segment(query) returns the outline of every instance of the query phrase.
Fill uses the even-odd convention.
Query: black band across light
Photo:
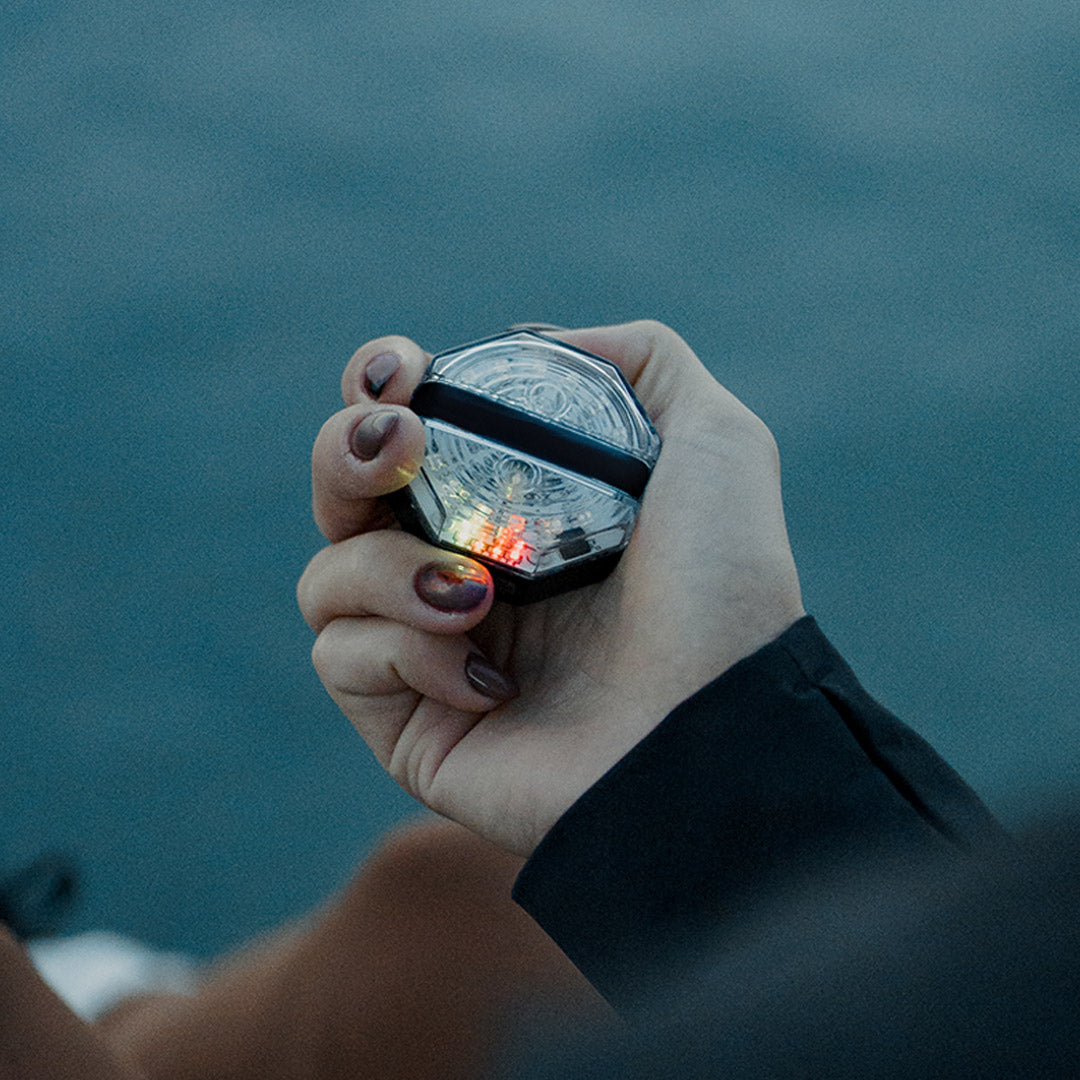
[[[650,474],[649,466],[632,455],[559,424],[534,418],[529,414],[471,391],[434,380],[420,383],[413,395],[410,406],[419,416],[441,421],[523,453],[594,479],[625,492],[638,500],[643,493]]]

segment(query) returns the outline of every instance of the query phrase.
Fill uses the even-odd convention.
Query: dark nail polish
[[[399,415],[391,412],[383,412],[366,416],[354,429],[350,441],[350,449],[357,458],[363,461],[369,461],[376,457],[381,449],[391,437],[399,422]]]
[[[372,398],[378,398],[386,385],[400,367],[401,361],[397,354],[390,352],[377,354],[367,365],[364,374],[366,391]]]
[[[488,659],[478,652],[472,652],[467,658],[465,664],[465,676],[470,685],[480,693],[490,698],[501,701],[509,700],[519,695],[520,690],[514,679],[494,666]]]
[[[487,576],[482,570],[461,562],[434,562],[423,567],[415,574],[414,589],[424,602],[441,611],[451,613],[468,611],[480,605],[487,596],[489,585]]]

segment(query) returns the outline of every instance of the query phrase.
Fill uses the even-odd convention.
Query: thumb
[[[672,328],[653,320],[643,320],[625,324],[567,331],[559,334],[559,339],[609,360],[617,366],[630,384],[662,435],[664,419],[671,410],[690,404],[707,404],[711,410],[719,406],[742,409],[741,403],[719,385],[683,339]]]

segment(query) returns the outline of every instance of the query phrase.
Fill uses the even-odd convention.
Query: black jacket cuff
[[[674,953],[688,950],[783,889],[799,888],[844,857],[962,849],[1001,837],[997,825],[973,793],[926,743],[870,698],[809,616],[682,703],[568,810],[543,840],[520,874],[513,895],[615,1007],[627,1008],[648,990]]]

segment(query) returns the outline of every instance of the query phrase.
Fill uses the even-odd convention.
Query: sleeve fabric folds
[[[541,843],[518,877],[514,896],[617,1009],[628,1010],[656,984],[673,957],[716,942],[717,931],[783,894],[807,887],[838,862],[959,853],[999,840],[1003,833],[974,794],[932,749],[867,694],[809,616],[686,700],[570,808]]]

